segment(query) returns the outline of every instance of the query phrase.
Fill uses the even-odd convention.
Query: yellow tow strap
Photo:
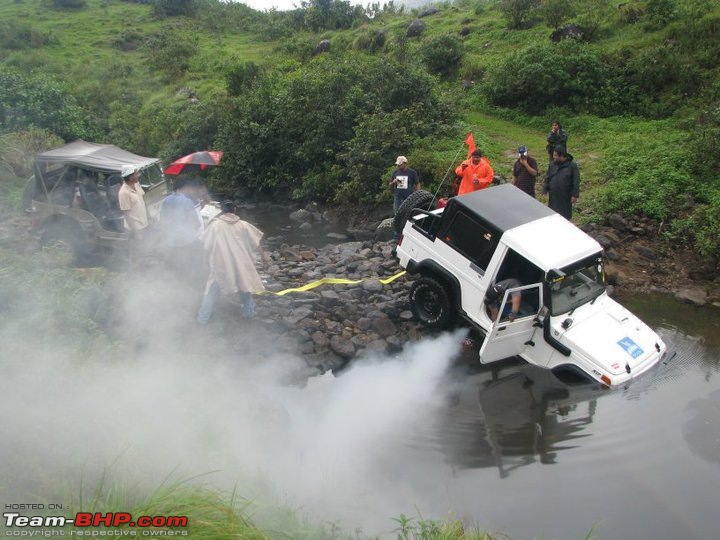
[[[357,280],[352,280],[341,278],[323,278],[296,288],[289,288],[278,292],[266,291],[261,291],[253,294],[260,295],[273,295],[282,296],[294,292],[302,292],[310,290],[324,284],[358,284],[364,281],[377,278],[369,278]],[[381,284],[386,285],[392,282],[405,274],[407,271],[402,271],[386,279],[377,279]]]

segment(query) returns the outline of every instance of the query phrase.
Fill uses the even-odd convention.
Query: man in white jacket
[[[212,220],[200,237],[208,256],[209,274],[202,302],[196,321],[203,325],[208,323],[220,294],[229,295],[239,294],[243,304],[243,312],[246,317],[253,318],[255,310],[255,304],[252,298],[252,293],[265,290],[255,265],[256,254],[260,254],[266,264],[270,262],[270,257],[259,245],[264,234],[253,225],[242,220],[235,214],[236,208],[232,201],[223,201],[222,206],[222,213]]]

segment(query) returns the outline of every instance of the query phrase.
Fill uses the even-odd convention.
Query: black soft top
[[[461,207],[476,215],[498,232],[504,232],[522,225],[554,214],[554,211],[516,187],[510,184],[503,184],[455,197],[451,199],[445,212],[453,213]]]

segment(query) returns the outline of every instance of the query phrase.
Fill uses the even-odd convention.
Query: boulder
[[[552,41],[557,43],[565,39],[574,39],[579,41],[584,39],[584,33],[583,29],[579,26],[574,24],[568,24],[557,29],[552,33],[550,37]]]
[[[322,39],[318,44],[313,52],[313,56],[317,56],[318,55],[329,51],[331,46],[331,41],[328,39]]]
[[[406,37],[416,37],[421,35],[425,31],[426,27],[425,22],[418,20],[413,20],[408,26],[406,32]]]
[[[704,306],[708,300],[708,294],[704,289],[698,288],[685,288],[675,292],[674,296],[678,300],[687,303],[699,306]]]

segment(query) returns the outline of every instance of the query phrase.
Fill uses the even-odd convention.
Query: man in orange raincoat
[[[470,159],[464,161],[456,168],[455,173],[459,177],[460,181],[459,189],[457,194],[460,195],[489,187],[493,180],[494,172],[488,159],[482,155],[481,150],[477,149],[471,153]]]

